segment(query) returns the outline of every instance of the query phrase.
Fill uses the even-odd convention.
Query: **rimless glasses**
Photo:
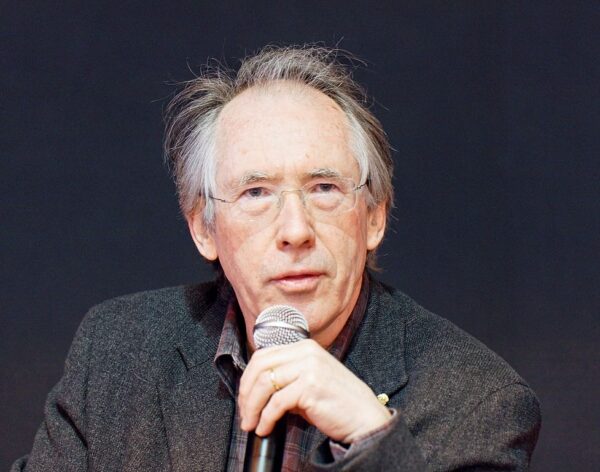
[[[234,217],[267,223],[274,221],[282,208],[284,194],[296,193],[309,214],[319,220],[336,217],[355,208],[358,193],[366,184],[357,185],[349,178],[319,178],[310,181],[298,189],[285,189],[267,182],[253,183],[232,190],[224,195],[224,197],[208,196],[213,200],[229,205],[231,211]]]

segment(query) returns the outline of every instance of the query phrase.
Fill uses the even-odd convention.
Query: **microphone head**
[[[309,334],[307,322],[303,315],[293,307],[284,305],[274,305],[263,310],[257,318],[253,331],[254,342],[257,349],[293,343],[308,338]]]

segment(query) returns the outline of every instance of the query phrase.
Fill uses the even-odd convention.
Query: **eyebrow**
[[[257,182],[262,182],[268,180],[272,180],[272,176],[266,173],[258,171],[253,171],[245,173],[239,180],[237,185],[242,186],[249,184]]]
[[[236,183],[236,186],[242,187],[252,183],[279,180],[274,176],[261,171],[249,171],[243,175]],[[304,180],[315,178],[334,178],[339,179],[343,178],[339,171],[332,168],[327,168],[316,168],[304,173]]]
[[[319,178],[317,177],[326,178],[335,178],[339,179],[343,177],[342,176],[339,171],[331,168],[317,168],[310,171],[305,174],[310,178]]]

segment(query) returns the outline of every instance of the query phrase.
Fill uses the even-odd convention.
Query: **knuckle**
[[[246,408],[244,416],[249,420],[253,421],[259,416],[260,412],[259,410],[258,412],[255,406],[251,406],[251,407]]]
[[[270,389],[272,386],[271,378],[270,373],[269,371],[263,371],[259,377],[259,379],[260,385],[266,389]]]
[[[273,423],[280,419],[287,410],[285,402],[280,397],[274,398],[272,397],[268,404],[266,405],[261,414],[261,421],[265,421],[271,423]]]
[[[273,410],[278,411],[282,409],[284,405],[280,392],[275,392],[271,397],[268,403],[267,407],[271,410]]]
[[[267,405],[262,411],[260,415],[259,422],[259,423],[264,426],[275,422],[277,419],[275,412],[270,408]]]
[[[249,386],[247,385],[243,382],[241,382],[239,387],[238,394],[238,399],[242,401],[246,399],[249,393]]]
[[[314,370],[310,370],[306,375],[305,377],[305,381],[308,388],[312,390],[319,386],[318,376]]]
[[[314,372],[314,371],[319,369],[320,363],[319,357],[315,353],[311,353],[305,360],[306,364],[307,367],[309,372]]]
[[[255,351],[252,355],[248,363],[247,370],[250,368],[256,369],[260,369],[262,368],[262,364],[264,361],[264,353],[262,349],[261,350]]]
[[[313,396],[309,394],[305,393],[300,398],[299,405],[301,410],[308,412],[312,411],[314,408],[315,404],[315,400]]]

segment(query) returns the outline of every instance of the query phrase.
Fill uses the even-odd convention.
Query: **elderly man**
[[[107,301],[90,311],[79,329],[69,355],[63,378],[48,397],[45,420],[38,432],[31,455],[15,463],[13,470],[242,471],[249,434],[269,435],[277,422],[285,428],[282,470],[526,470],[537,436],[540,420],[537,399],[525,382],[499,357],[447,321],[425,310],[406,296],[375,281],[367,270],[383,237],[392,198],[390,150],[379,121],[366,109],[361,91],[330,49],[306,48],[267,48],[244,60],[236,74],[221,70],[209,71],[189,82],[168,108],[166,151],[173,168],[181,205],[193,240],[204,258],[216,264],[217,282],[142,293]],[[305,316],[312,338],[292,344],[256,350],[252,334],[258,313],[277,303],[293,306]]]

